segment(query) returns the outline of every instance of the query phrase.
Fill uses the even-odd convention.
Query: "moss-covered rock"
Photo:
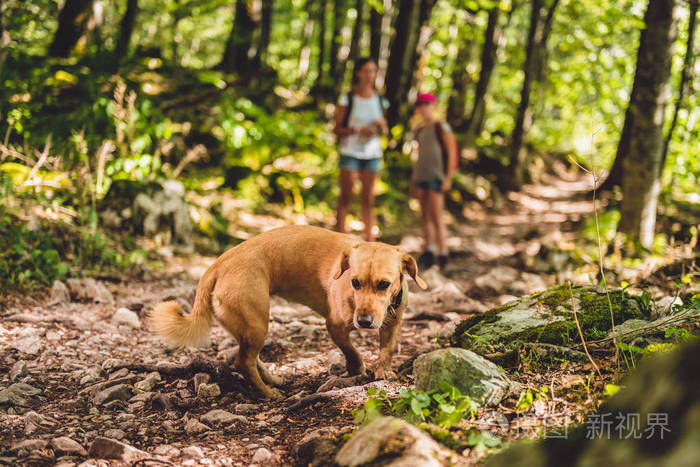
[[[619,324],[629,319],[649,318],[649,311],[642,306],[641,301],[620,289],[610,290],[609,297],[601,288],[590,286],[574,286],[570,294],[568,285],[564,284],[552,288],[545,291],[526,296],[463,321],[456,328],[451,340],[452,345],[468,349],[482,355],[513,350],[521,343],[532,342],[569,346],[580,343],[572,308],[572,299],[586,341],[603,338],[611,328],[611,307],[615,324]]]

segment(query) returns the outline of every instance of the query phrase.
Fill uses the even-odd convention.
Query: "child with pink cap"
[[[422,122],[415,132],[419,150],[418,159],[414,165],[411,183],[412,191],[420,202],[422,218],[422,226],[425,244],[423,253],[419,259],[419,265],[423,268],[428,268],[436,264],[436,243],[438,248],[437,263],[442,270],[448,265],[449,253],[447,246],[447,231],[443,217],[444,193],[450,189],[452,178],[457,168],[457,147],[455,138],[448,124],[436,119],[437,101],[432,93],[423,93],[418,95],[415,104],[416,113],[420,116]]]

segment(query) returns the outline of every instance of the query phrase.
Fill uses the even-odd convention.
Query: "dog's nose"
[[[372,315],[368,314],[362,314],[357,316],[357,322],[360,327],[365,328],[370,328],[373,322],[373,318]]]

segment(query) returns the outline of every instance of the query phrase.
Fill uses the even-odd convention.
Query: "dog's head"
[[[414,258],[397,247],[378,242],[358,243],[340,256],[338,269],[334,277],[338,279],[344,274],[348,275],[352,289],[354,305],[353,322],[355,328],[379,328],[383,323],[388,310],[407,298],[402,296],[403,292],[403,273],[407,274],[423,289],[427,288],[426,284],[418,275],[418,268]]]

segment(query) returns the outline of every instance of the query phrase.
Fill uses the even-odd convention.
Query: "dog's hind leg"
[[[269,324],[269,292],[262,280],[257,287],[248,287],[245,294],[237,295],[233,299],[223,300],[213,300],[217,319],[228,332],[235,337],[239,344],[239,350],[233,365],[248,381],[267,397],[272,398],[282,398],[280,392],[267,386],[263,379],[269,383],[277,381],[266,368],[259,369],[259,354],[263,347]]]

